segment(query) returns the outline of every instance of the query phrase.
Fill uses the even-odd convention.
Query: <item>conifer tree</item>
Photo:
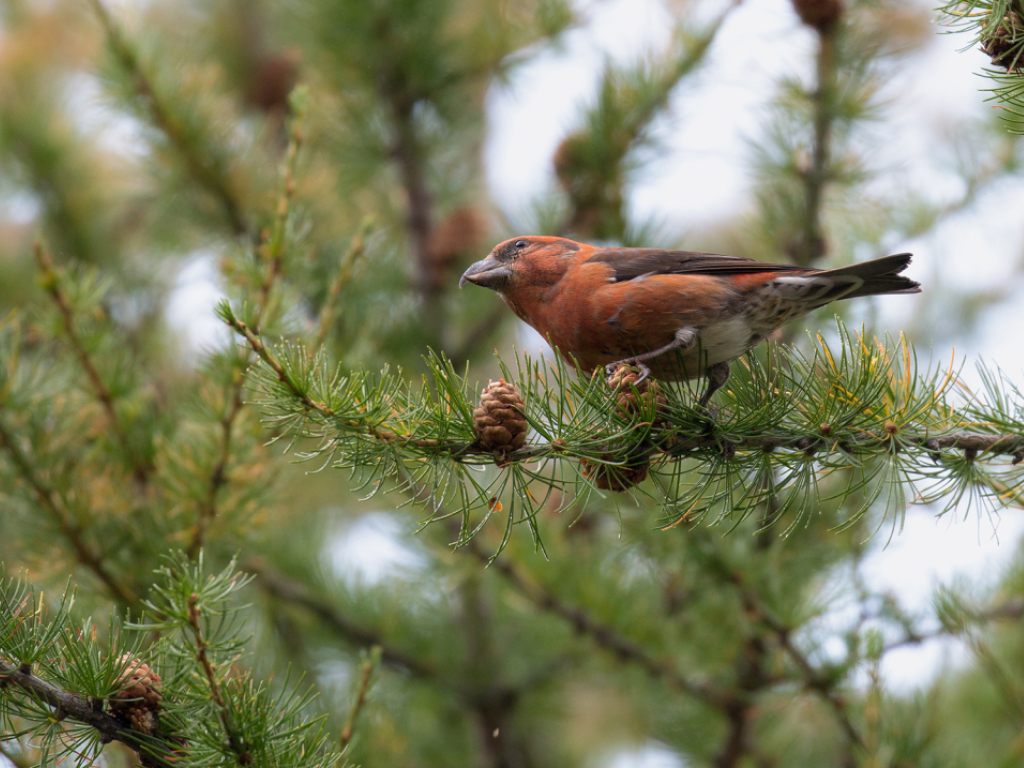
[[[454,292],[461,271],[497,241],[518,233],[489,199],[482,148],[488,133],[487,96],[586,26],[585,14],[565,0],[324,0],[109,3],[103,0],[0,3],[0,735],[0,765],[485,766],[605,765],[616,750],[656,742],[690,766],[963,766],[1019,763],[1024,676],[1020,639],[1024,602],[1021,558],[996,588],[982,592],[943,584],[927,617],[865,584],[860,567],[874,539],[898,534],[909,504],[925,504],[937,515],[1017,514],[1024,503],[1024,400],[1019,377],[982,362],[980,392],[961,385],[962,361],[930,361],[914,347],[932,340],[819,311],[738,363],[710,421],[688,384],[645,380],[624,369],[607,381],[516,349],[513,316],[486,291]],[[678,238],[630,210],[630,191],[661,148],[659,133],[698,77],[714,82],[711,55],[741,4],[673,9],[672,43],[631,63],[609,62],[551,159],[551,188],[523,228],[590,241],[700,248],[818,267],[842,265],[927,236],[1019,169],[1014,135],[967,127],[977,161],[959,167],[963,197],[944,202],[871,183],[895,174],[874,164],[868,132],[889,118],[884,87],[936,32],[926,10],[892,0],[792,0],[792,38],[811,42],[807,72],[778,82],[748,160],[754,204],[727,222]],[[882,667],[890,653],[943,636],[963,639],[972,661],[917,696],[890,692]],[[209,268],[221,290],[222,341],[192,350],[166,312],[184,265]],[[942,11],[970,23],[1002,74],[997,94],[1013,113],[1017,99],[1017,4],[963,2]],[[354,528],[383,520],[406,558],[376,579],[354,578],[337,565]],[[939,310],[924,297],[916,327],[963,299],[949,289]]]

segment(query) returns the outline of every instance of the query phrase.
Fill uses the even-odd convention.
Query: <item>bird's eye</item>
[[[528,241],[520,239],[522,240],[517,240],[514,244],[515,248],[520,249],[526,248],[529,244]]]

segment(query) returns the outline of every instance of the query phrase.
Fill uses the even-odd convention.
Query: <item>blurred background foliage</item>
[[[243,374],[253,355],[223,334],[199,350],[168,319],[168,305],[195,288],[180,276],[199,267],[253,330],[319,345],[345,368],[417,380],[429,347],[481,382],[501,374],[493,355],[527,339],[490,291],[455,291],[461,271],[505,237],[528,233],[639,245],[686,247],[830,267],[899,250],[933,235],[1020,171],[1020,143],[995,119],[953,125],[935,156],[959,179],[956,196],[933,196],[906,183],[899,168],[876,161],[879,147],[906,119],[891,88],[940,31],[931,7],[894,0],[794,0],[769,7],[787,18],[803,60],[773,87],[741,163],[750,180],[750,202],[727,219],[684,230],[637,214],[629,197],[637,180],[665,160],[664,127],[696,81],[715,82],[707,59],[731,19],[758,4],[692,0],[664,4],[674,23],[670,44],[628,61],[610,59],[551,157],[549,188],[526,210],[502,209],[485,166],[492,93],[514,82],[519,71],[556,54],[593,8],[559,0],[155,0],[103,4],[98,0],[2,0],[0,22],[0,553],[10,575],[24,568],[36,588],[56,595],[73,573],[78,617],[137,614],[165,554],[178,549],[222,568],[232,556],[255,577],[242,594],[247,669],[266,680],[302,673],[319,696],[301,702],[302,715],[326,715],[326,733],[351,764],[366,766],[1012,766],[1024,761],[1023,556],[993,588],[942,584],[929,613],[907,611],[893,590],[871,589],[861,571],[874,532],[891,530],[880,503],[839,531],[864,500],[822,490],[820,507],[784,536],[770,504],[732,531],[704,526],[656,528],[664,509],[645,495],[592,494],[565,509],[559,493],[536,516],[546,555],[519,529],[489,568],[503,531],[497,524],[456,550],[457,527],[443,520],[417,530],[424,513],[400,493],[363,498],[347,471],[297,464],[261,423]],[[904,321],[910,339],[938,348],[975,330],[985,308],[1007,298],[1024,260],[1011,266],[1006,284],[979,296],[921,257],[913,266],[927,290]],[[939,637],[959,637],[969,654],[910,692],[890,688],[883,670],[888,656]],[[39,765],[39,741],[8,732],[0,762]],[[850,318],[872,333],[880,308],[866,301]],[[133,765],[134,754],[113,744],[103,752],[104,765]],[[1016,30],[1017,10],[990,2],[1002,25]],[[831,334],[831,308],[802,324]],[[804,344],[796,326],[778,340]],[[1002,47],[994,63],[1015,70]]]

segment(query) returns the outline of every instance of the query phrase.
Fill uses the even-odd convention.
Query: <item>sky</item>
[[[628,202],[636,217],[669,222],[678,235],[697,230],[753,205],[752,184],[744,169],[750,140],[758,137],[758,117],[777,80],[785,74],[806,74],[814,35],[800,25],[787,0],[746,0],[729,16],[704,65],[715,77],[698,77],[673,98],[669,116],[655,127],[665,154],[632,185]],[[625,63],[668,44],[674,19],[662,0],[597,0],[578,3],[586,23],[567,34],[563,43],[517,70],[507,85],[493,87],[488,99],[489,137],[485,150],[487,177],[496,204],[513,217],[554,184],[550,162],[555,149],[594,92],[603,63],[608,59]],[[1007,511],[999,518],[949,515],[937,520],[934,508],[913,507],[897,536],[876,535],[860,572],[869,587],[892,592],[910,613],[928,616],[934,587],[959,580],[979,584],[995,584],[1024,534],[1024,511]],[[962,191],[955,179],[936,162],[934,152],[939,132],[954,129],[959,121],[983,118],[991,107],[984,103],[985,81],[976,74],[987,61],[978,51],[960,51],[968,40],[962,35],[937,35],[891,85],[893,130],[873,147],[876,162],[900,169],[903,181],[940,199],[954,199]],[[1024,183],[1003,184],[928,238],[906,245],[915,252],[914,276],[927,286],[927,276],[939,270],[952,283],[984,291],[1005,285],[1024,246],[1024,225],[1005,210],[1024,211]],[[375,581],[401,566],[414,572],[422,555],[397,542],[404,524],[385,510],[354,523],[338,539],[330,562],[346,578]],[[1019,280],[1010,286],[1006,301],[984,314],[979,334],[956,339],[957,357],[968,361],[965,379],[977,382],[971,367],[975,359],[995,360],[1018,381],[1024,380],[1024,349],[1006,329],[1019,324],[1018,311],[1024,292]],[[211,308],[219,296],[212,257],[199,253],[183,269],[169,309],[170,319],[198,345],[225,338]],[[925,684],[949,664],[961,663],[967,654],[959,642],[944,639],[889,654],[882,669],[889,688],[905,692]],[[671,751],[652,743],[605,756],[602,768],[677,768],[685,764]],[[896,304],[883,306],[882,317],[898,331],[902,311]],[[932,350],[937,359],[949,360],[951,339],[937,340]],[[525,346],[540,349],[543,343],[523,326]]]

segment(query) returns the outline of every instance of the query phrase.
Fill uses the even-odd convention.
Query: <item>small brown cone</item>
[[[641,483],[649,475],[650,463],[645,455],[634,460],[627,461],[624,465],[606,464],[581,458],[580,464],[583,475],[594,482],[597,488],[617,492],[623,492]],[[602,458],[611,459],[611,455],[605,454]]]
[[[637,384],[641,373],[631,366],[623,364],[618,366],[607,382],[609,387],[618,394],[617,401],[617,409],[624,416],[628,418],[651,413],[653,407],[654,419],[652,425],[664,425],[664,420],[661,415],[669,402],[656,381],[648,378]]]
[[[118,682],[125,687],[110,698],[110,708],[113,715],[129,723],[132,729],[145,733],[151,733],[156,729],[162,696],[161,692],[162,684],[161,677],[146,664],[128,654],[124,654],[118,660],[121,665],[128,662]]]
[[[286,114],[289,110],[289,97],[298,80],[300,68],[300,56],[297,50],[292,49],[279,54],[263,56],[254,63],[244,96],[245,101],[250,107],[266,113]]]
[[[792,0],[793,6],[799,16],[804,23],[820,31],[825,31],[832,27],[841,17],[843,9],[842,0]]]
[[[487,451],[500,451],[507,453],[518,449],[524,444],[527,436],[528,426],[525,416],[525,406],[515,386],[503,380],[489,382],[488,386],[483,390],[479,406],[474,411],[474,423],[479,446]]]
[[[991,59],[993,64],[1004,68],[1009,72],[1019,72],[1024,70],[1024,49],[1020,44],[1024,38],[1024,21],[1016,13],[1011,13],[997,26],[990,37],[982,43],[982,49]]]
[[[487,223],[481,211],[469,204],[455,209],[431,230],[427,246],[427,257],[434,269],[443,275],[465,255],[473,253],[480,247],[487,232]]]

